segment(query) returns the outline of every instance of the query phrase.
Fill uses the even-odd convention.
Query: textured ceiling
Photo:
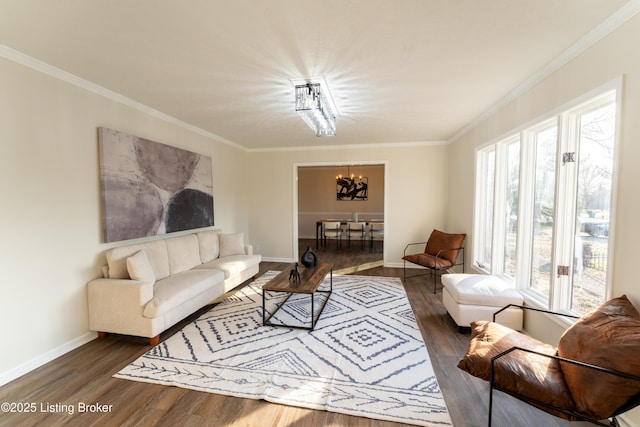
[[[254,149],[365,144],[446,141],[614,14],[627,0],[283,0],[186,0],[121,0],[99,1],[63,0],[0,0],[0,44],[4,45],[244,147]],[[322,77],[327,82],[339,111],[336,137],[317,138],[294,111],[292,79]]]

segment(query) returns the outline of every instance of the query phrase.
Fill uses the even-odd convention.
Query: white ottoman
[[[441,279],[444,287],[443,292],[443,304],[459,328],[468,327],[472,321],[481,320],[493,320],[493,314],[503,307],[509,304],[523,305],[523,298],[521,294],[496,276],[473,274],[444,274]],[[523,318],[522,309],[515,307],[511,307],[496,316],[496,322],[516,330],[522,330],[523,324]]]

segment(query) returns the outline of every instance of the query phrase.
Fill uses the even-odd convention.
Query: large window
[[[475,253],[477,265],[484,269],[491,270],[492,242],[493,215],[495,164],[496,151],[495,147],[490,147],[479,154],[479,162],[477,182],[479,182],[476,204],[477,208],[477,221],[479,225],[477,228]]]
[[[515,278],[516,272],[516,248],[517,248],[519,185],[520,157],[520,141],[517,139],[512,141],[508,141],[506,147],[506,153],[507,157],[505,191],[504,195],[505,205],[503,210],[504,218],[504,247],[502,273],[509,278]]]
[[[529,238],[531,245],[531,258],[529,266],[529,289],[539,294],[546,300],[550,295],[554,225],[557,140],[557,126],[554,122],[552,126],[533,131],[526,142],[531,145],[535,155],[530,158],[534,160],[534,181],[533,202],[530,206],[533,210],[533,220]]]
[[[590,310],[605,301],[607,295],[604,291],[608,269],[610,239],[609,234],[611,199],[613,188],[615,125],[616,115],[615,104],[608,103],[578,116],[578,135],[579,147],[577,161],[575,229],[573,251],[574,266],[570,286],[570,297],[571,307],[574,311],[583,312]]]
[[[608,284],[612,252],[610,223],[614,184],[617,107],[615,90],[578,104],[509,137],[478,150],[476,158],[476,189],[474,243],[474,267],[513,282],[533,300],[551,309],[585,313],[601,303],[609,296]]]

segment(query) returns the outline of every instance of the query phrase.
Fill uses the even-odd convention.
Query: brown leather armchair
[[[555,416],[574,421],[580,420],[603,426],[617,426],[616,416],[625,412],[640,404],[640,362],[637,356],[640,350],[640,315],[626,296],[610,300],[584,316],[563,333],[557,348],[494,322],[481,321],[473,322],[470,343],[466,353],[459,363],[458,367],[479,378],[489,381],[489,401],[488,424],[490,427],[494,390],[499,390]],[[545,310],[533,310],[551,313]]]
[[[447,233],[434,229],[431,234],[427,242],[422,242],[410,243],[404,248],[403,265],[403,273],[405,281],[406,279],[406,263],[409,262],[429,269],[429,274],[433,276],[433,281],[434,293],[436,293],[437,287],[437,271],[443,272],[457,265],[462,265],[462,271],[464,274],[464,249],[462,245],[467,234],[455,234]],[[407,253],[412,247],[426,244],[425,248],[422,253]],[[457,263],[459,253],[462,253],[462,261]],[[409,277],[416,277],[421,275],[415,275]]]

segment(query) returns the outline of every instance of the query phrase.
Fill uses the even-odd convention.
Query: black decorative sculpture
[[[305,252],[301,258],[301,262],[306,268],[315,267],[317,266],[317,256],[313,251],[311,246],[308,246],[308,247]]]
[[[292,280],[296,282],[300,282],[301,279],[298,267],[298,263],[296,263],[294,269],[290,270],[289,280]]]

